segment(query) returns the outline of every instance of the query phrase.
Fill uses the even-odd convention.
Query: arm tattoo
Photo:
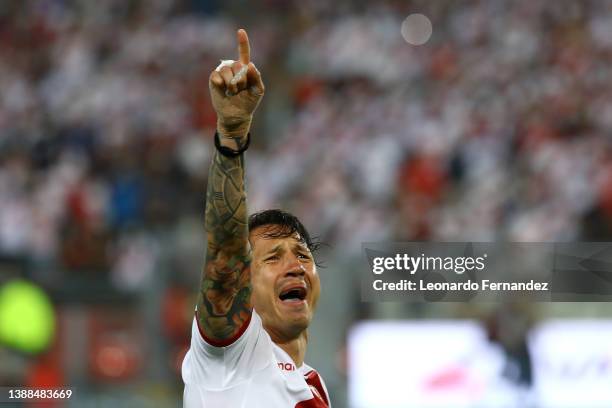
[[[251,252],[248,240],[248,225],[244,168],[244,161],[242,156],[231,158],[223,156],[215,150],[209,173],[206,200],[205,223],[208,239],[208,245],[198,302],[198,315],[199,323],[205,334],[215,340],[220,341],[232,338],[250,317],[252,310],[250,298],[251,292],[250,275]]]

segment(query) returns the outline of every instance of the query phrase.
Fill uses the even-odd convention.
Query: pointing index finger
[[[237,33],[238,44],[239,54],[239,59],[241,63],[247,65],[250,61],[250,46],[248,36],[244,29],[239,29]]]

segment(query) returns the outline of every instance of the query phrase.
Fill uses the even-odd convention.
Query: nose
[[[286,271],[284,276],[295,277],[299,277],[305,275],[306,270],[303,264],[299,262],[299,259],[294,255],[290,255],[290,259],[288,259],[288,263]]]

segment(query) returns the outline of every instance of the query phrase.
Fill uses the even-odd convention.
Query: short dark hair
[[[267,232],[263,236],[266,238],[284,238],[292,236],[296,233],[299,234],[300,242],[306,245],[313,255],[322,246],[317,237],[312,237],[308,232],[305,227],[296,216],[286,211],[278,209],[269,209],[249,215],[248,226],[250,231],[262,226],[271,225],[279,227]]]

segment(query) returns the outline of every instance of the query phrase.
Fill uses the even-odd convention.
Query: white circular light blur
[[[401,33],[406,42],[412,45],[423,45],[429,40],[432,34],[432,24],[428,17],[422,14],[410,14],[403,22],[401,26]]]

